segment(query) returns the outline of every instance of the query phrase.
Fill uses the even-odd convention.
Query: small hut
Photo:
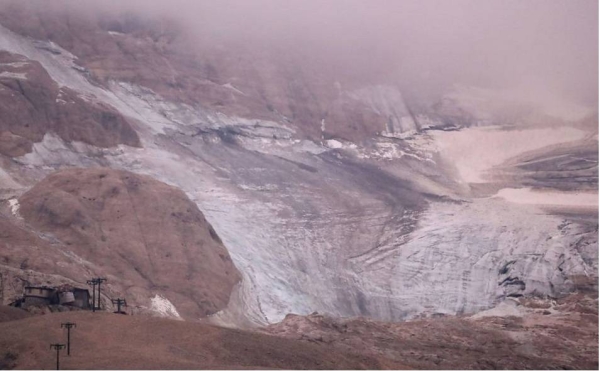
[[[24,289],[24,293],[22,305],[24,309],[25,308],[31,306],[41,306],[55,304],[58,300],[55,288],[44,286],[26,286]]]
[[[25,286],[23,297],[10,304],[24,309],[35,306],[40,307],[52,305],[62,305],[71,307],[75,307],[87,310],[91,309],[90,302],[90,295],[89,290],[82,288],[77,288],[70,285],[63,285],[58,287],[38,286]]]

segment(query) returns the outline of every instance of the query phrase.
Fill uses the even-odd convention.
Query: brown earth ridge
[[[503,316],[428,318],[393,324],[362,318],[337,319],[317,314],[306,316],[289,315],[284,321],[257,331],[247,331],[223,328],[201,323],[184,322],[140,316],[125,316],[106,313],[72,312],[29,317],[12,313],[0,325],[0,365],[9,369],[42,369],[54,366],[55,353],[48,350],[48,343],[64,338],[60,322],[71,321],[78,323],[73,335],[72,356],[62,358],[61,366],[67,369],[282,369],[598,369],[598,297],[577,293],[560,300],[521,299],[516,303],[519,315]]]
[[[94,275],[107,277],[106,296],[125,296],[130,305],[148,308],[151,296],[158,295],[171,301],[183,318],[195,319],[215,312],[225,307],[233,288],[240,276],[218,236],[197,207],[182,191],[146,176],[105,168],[63,170],[50,175],[20,197],[20,213],[26,226],[6,228],[8,240],[2,239],[8,247],[0,251],[6,264],[14,268],[13,274],[19,275],[18,268],[23,269],[23,280],[34,279],[33,285],[48,277],[27,277],[27,271],[31,270],[53,276],[59,275],[85,286],[85,281]],[[16,257],[24,255],[23,249],[31,253],[24,263]],[[110,309],[109,297],[102,297]],[[6,220],[7,227],[12,225]]]
[[[61,369],[378,369],[384,366],[375,357],[341,351],[329,345],[303,342],[260,333],[218,327],[195,322],[183,322],[144,316],[126,316],[107,313],[72,312],[47,315],[0,323],[0,369],[43,369],[54,368],[56,363],[56,353],[49,350],[47,345],[65,338],[65,332],[60,326],[61,322],[69,321],[78,323],[72,334],[72,354],[69,358],[63,351],[61,362]],[[401,364],[394,363],[394,368],[403,368]]]

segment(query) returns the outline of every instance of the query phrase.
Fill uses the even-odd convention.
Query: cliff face
[[[363,88],[364,82],[354,74],[335,67],[317,55],[301,52],[294,48],[282,49],[234,42],[225,43],[191,40],[182,28],[164,19],[149,20],[134,16],[120,16],[74,12],[66,6],[42,12],[34,7],[16,6],[0,8],[0,23],[14,32],[41,40],[51,41],[77,56],[79,64],[90,72],[92,78],[105,86],[109,80],[125,81],[151,89],[166,99],[245,118],[282,122],[294,129],[298,137],[320,140],[333,137],[358,141],[387,130],[394,122],[398,123],[404,117],[403,129],[415,130],[410,114],[403,107],[403,97],[395,87],[386,87],[393,92],[387,94]]]
[[[140,146],[139,137],[124,117],[112,107],[101,103],[93,103],[81,96],[71,89],[59,86],[38,62],[30,60],[23,56],[2,51],[0,55],[0,153],[12,157],[20,156],[31,151],[32,144],[41,141],[46,133],[51,132],[68,142],[78,141],[100,147],[110,147],[122,144],[133,146]]]
[[[216,312],[227,305],[231,291],[239,279],[239,275],[219,237],[195,205],[179,190],[146,176],[103,168],[71,169],[52,174],[19,198],[20,214],[33,233],[53,238],[53,243],[34,243],[25,249],[30,251],[31,258],[22,269],[32,269],[45,274],[57,274],[84,285],[90,274],[102,275],[108,278],[106,295],[124,295],[131,304],[150,307],[148,298],[154,296],[173,303],[180,315],[186,318],[198,318]],[[60,269],[64,264],[55,265],[43,257],[63,260],[54,252],[58,249],[68,257],[79,261],[81,267],[76,270]],[[6,259],[12,259],[20,252],[11,250]],[[10,260],[8,264],[18,268],[19,261]]]

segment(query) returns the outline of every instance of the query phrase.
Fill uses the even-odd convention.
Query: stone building
[[[59,305],[89,310],[91,308],[90,301],[90,294],[88,289],[78,288],[68,285],[63,285],[58,287],[38,286],[26,286],[24,289],[23,297],[15,301],[11,305],[25,309],[32,307],[39,307],[55,305]]]

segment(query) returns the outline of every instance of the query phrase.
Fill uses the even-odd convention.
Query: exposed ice
[[[25,61],[23,62],[12,62],[0,63],[0,66],[7,66],[11,67],[20,68],[26,66],[27,66],[31,63]]]

